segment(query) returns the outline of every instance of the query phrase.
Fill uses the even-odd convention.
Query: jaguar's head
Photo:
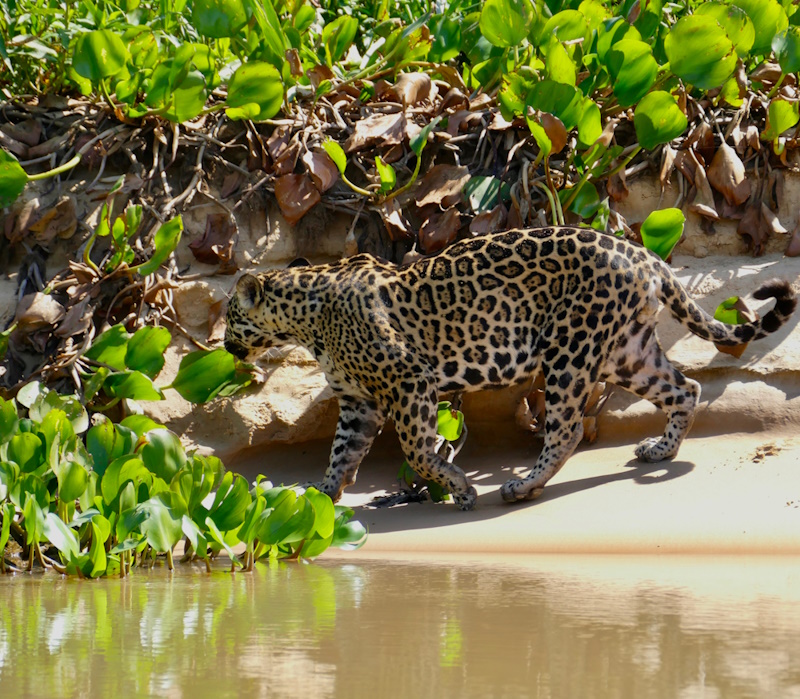
[[[278,330],[273,306],[275,302],[268,290],[268,282],[264,275],[245,274],[238,281],[233,295],[228,305],[224,343],[225,349],[239,359],[245,360],[268,348],[281,344],[288,338]]]

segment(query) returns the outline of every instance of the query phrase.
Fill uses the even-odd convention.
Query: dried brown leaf
[[[299,138],[295,137],[290,144],[286,148],[282,150],[280,156],[274,161],[274,171],[276,175],[284,175],[292,173],[294,171],[302,149],[302,145]]]
[[[469,102],[467,97],[458,87],[452,87],[447,91],[437,108],[436,113],[438,114],[448,110],[463,109],[468,108]]]
[[[629,192],[622,172],[613,175],[607,179],[606,188],[608,194],[614,202],[621,202],[628,198]]]
[[[402,73],[398,78],[394,85],[388,92],[404,105],[405,107],[415,105],[424,100],[430,95],[432,83],[430,76],[425,73],[419,72],[412,73]]]
[[[758,202],[747,204],[745,212],[737,227],[737,233],[744,238],[748,247],[756,257],[764,253],[764,245],[768,237],[767,229],[763,222],[761,204]]]
[[[463,188],[470,178],[469,168],[462,166],[439,164],[430,169],[420,182],[416,191],[415,198],[417,206],[421,207],[431,204],[441,205],[444,209],[455,205],[461,201]]]
[[[30,333],[37,330],[55,325],[65,317],[65,308],[50,295],[39,292],[32,294],[27,294],[20,300],[16,312],[15,320],[21,332]]]
[[[51,154],[58,151],[68,143],[70,135],[69,133],[64,133],[35,146],[29,148],[27,156],[28,158],[32,159]]]
[[[800,221],[799,219],[797,225],[796,225],[786,249],[785,254],[788,257],[796,257],[800,256]]]
[[[315,185],[322,194],[332,187],[339,180],[339,172],[337,167],[330,157],[325,152],[317,151],[307,151],[304,155],[302,159]]]
[[[764,223],[769,233],[785,234],[789,232],[781,223],[776,214],[763,202],[761,204],[761,212]]]
[[[403,216],[399,205],[396,199],[392,199],[383,203],[378,210],[389,234],[393,241],[404,240],[413,238],[413,234],[408,223]]]
[[[42,133],[42,128],[40,123],[33,119],[28,119],[16,124],[7,123],[0,126],[0,130],[15,140],[31,147],[38,144]]]
[[[55,335],[62,338],[70,337],[81,334],[87,331],[91,325],[94,308],[89,308],[90,296],[87,295],[68,309],[63,320],[59,326],[55,331]]]
[[[29,230],[33,235],[37,242],[46,245],[50,243],[56,238],[67,239],[73,236],[77,228],[77,221],[75,201],[70,195],[64,195],[55,206],[37,221],[29,226]]]
[[[694,173],[694,177],[693,182],[696,189],[696,194],[694,199],[688,208],[702,216],[715,220],[719,220],[719,215],[716,209],[712,191],[706,175],[705,169],[693,151],[685,151],[687,158],[693,159]]]
[[[744,165],[733,148],[723,142],[714,156],[707,172],[708,180],[712,187],[722,194],[728,203],[734,205],[739,205],[745,202],[750,196],[750,184],[746,177]]]
[[[196,259],[200,262],[206,264],[219,264],[228,274],[236,271],[237,267],[234,261],[234,248],[238,231],[235,221],[227,214],[209,214],[206,219],[206,226],[202,237],[191,242],[188,246]]]
[[[285,57],[289,65],[291,74],[298,77],[304,75],[302,64],[298,50],[294,48],[285,50]]]
[[[671,174],[675,167],[675,160],[677,151],[667,144],[662,147],[662,163],[659,176],[662,191],[664,190],[669,182]]]
[[[292,225],[296,224],[308,211],[320,201],[320,193],[306,174],[288,174],[276,179],[275,184],[275,195],[282,213],[288,222]]]
[[[221,342],[224,338],[226,322],[227,299],[224,298],[211,304],[208,310],[208,323],[209,333],[207,339],[207,343],[212,343]]]
[[[324,80],[330,80],[334,78],[334,74],[330,67],[322,64],[318,64],[309,69],[306,74],[315,90],[317,89]]]
[[[406,135],[406,119],[404,113],[394,114],[376,114],[356,122],[354,132],[350,135],[345,144],[344,149],[348,154],[376,144],[388,146],[402,143]]]
[[[28,157],[29,147],[11,136],[4,131],[0,130],[0,147],[1,147],[17,156],[18,158],[25,159]]]
[[[474,234],[492,233],[501,230],[505,227],[508,216],[508,212],[503,204],[501,203],[490,210],[477,214],[470,223],[469,227],[469,231]]]
[[[24,203],[18,202],[16,206],[18,207],[16,215],[11,215],[6,219],[5,230],[5,234],[11,245],[13,245],[21,241],[26,234],[30,226],[36,219],[36,215],[40,206],[40,200],[35,197]]]
[[[456,206],[441,212],[437,212],[430,216],[422,225],[419,232],[420,247],[427,255],[436,252],[444,248],[456,239],[460,226],[460,214]]]
[[[220,196],[222,199],[226,199],[236,192],[240,188],[244,178],[242,174],[237,170],[226,175],[222,183],[220,190]]]
[[[446,132],[452,137],[456,137],[460,131],[467,131],[474,126],[479,126],[482,122],[482,118],[481,114],[467,110],[458,110],[449,116]]]
[[[564,148],[567,142],[567,131],[562,121],[558,117],[546,112],[541,115],[541,124],[552,144],[551,150],[551,154],[557,154]]]
[[[269,155],[273,162],[279,159],[288,146],[291,133],[288,126],[278,126],[270,135],[267,139],[266,145]]]

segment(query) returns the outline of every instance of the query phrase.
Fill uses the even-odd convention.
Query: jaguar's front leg
[[[376,436],[380,431],[386,419],[385,411],[381,409],[376,401],[344,395],[339,395],[340,414],[330,456],[329,464],[323,481],[320,485],[320,490],[328,494],[334,502],[339,499],[344,489],[356,481],[356,475],[361,462],[369,450]]]

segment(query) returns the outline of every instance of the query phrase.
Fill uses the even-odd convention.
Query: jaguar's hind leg
[[[507,481],[501,488],[501,496],[508,502],[527,499],[534,499],[541,494],[545,485],[561,468],[580,442],[583,435],[583,416],[590,393],[597,380],[597,366],[576,370],[572,368],[552,369],[545,364],[545,403],[546,409],[544,446],[529,476],[521,479],[517,478]]]
[[[339,499],[344,489],[355,482],[358,468],[384,423],[386,415],[384,410],[379,407],[376,401],[344,395],[339,395],[340,413],[334,440],[332,445],[329,464],[324,479],[318,488],[327,494],[335,501]]]
[[[438,401],[435,383],[418,375],[401,382],[400,387],[403,392],[402,398],[393,405],[392,414],[402,448],[411,468],[423,478],[434,481],[451,493],[456,504],[463,510],[473,509],[477,499],[477,492],[469,483],[463,471],[443,458],[435,452],[437,429],[437,409]]]
[[[658,341],[652,324],[644,325],[637,324],[630,339],[624,338],[616,347],[604,369],[605,379],[648,400],[667,414],[667,424],[662,437],[645,439],[637,447],[634,454],[643,461],[655,462],[674,457],[691,427],[700,395],[700,385],[695,381],[687,378],[669,362]]]

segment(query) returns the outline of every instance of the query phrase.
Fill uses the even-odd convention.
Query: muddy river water
[[[338,554],[313,564],[262,565],[252,574],[211,573],[184,566],[171,575],[162,569],[135,572],[130,578],[90,581],[23,575],[0,577],[0,696],[48,698],[209,697],[488,697],[724,697],[800,697],[800,562],[792,558],[560,556],[464,559],[367,559],[354,554]]]

